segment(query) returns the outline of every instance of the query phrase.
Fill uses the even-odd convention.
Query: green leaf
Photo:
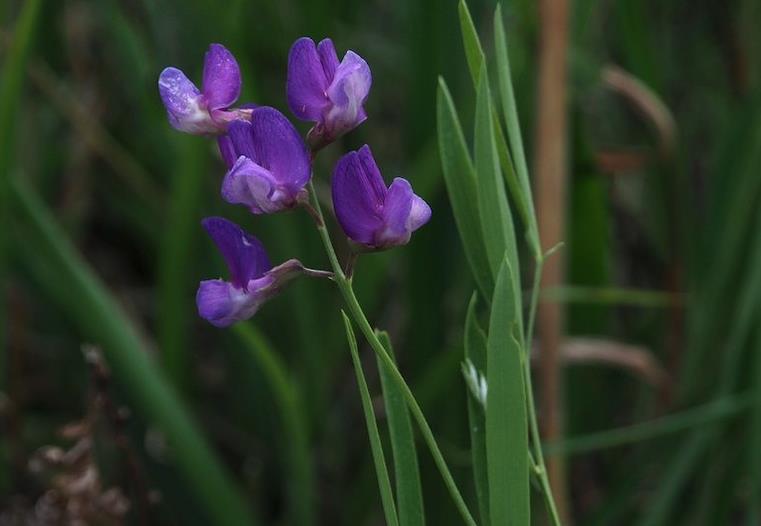
[[[532,250],[541,255],[537,224],[521,131],[518,116],[512,81],[507,42],[502,21],[501,4],[497,5],[494,17],[494,32],[496,52],[497,75],[501,102],[510,149],[514,163],[519,185],[520,199],[526,208],[524,219],[527,223],[527,238]]]
[[[459,17],[462,37],[467,61],[473,82],[475,87],[485,60],[485,56],[471,15],[465,0],[461,0],[458,7]]]
[[[530,522],[528,425],[523,373],[521,348],[514,336],[517,317],[515,297],[520,295],[520,291],[515,289],[509,258],[505,256],[497,278],[493,300],[487,345],[487,375],[486,444],[491,520],[493,525],[524,526]]]
[[[105,357],[120,387],[128,396],[135,411],[151,425],[155,425],[166,437],[177,466],[208,513],[212,523],[223,525],[255,524],[242,497],[235,487],[228,473],[220,464],[189,414],[155,363],[138,331],[105,286],[78,254],[52,216],[34,193],[17,179],[12,184],[12,195],[19,233],[16,245],[23,264],[30,268],[53,298],[60,303],[61,309],[79,328],[83,337],[101,347]]]
[[[399,526],[386,462],[378,429],[377,422],[366,380],[363,371],[358,351],[356,338],[352,328],[351,322],[344,311],[341,310],[354,366],[364,414],[379,486],[387,526]]]
[[[476,176],[456,110],[449,91],[444,80],[440,77],[437,98],[437,121],[439,149],[445,181],[458,231],[463,244],[465,255],[476,283],[484,298],[490,298],[494,283],[489,264],[480,223]]]
[[[423,526],[425,522],[424,509],[419,467],[414,438],[409,412],[404,395],[399,387],[393,379],[390,372],[381,359],[377,357],[392,448],[399,520],[400,526]],[[393,359],[394,355],[389,336],[385,331],[376,331],[379,340]]]
[[[492,105],[486,69],[482,67],[478,89],[475,119],[475,138],[474,142],[477,189],[480,220],[488,259],[494,278],[498,274],[506,251],[513,269],[518,270],[517,252],[512,218],[503,181],[501,176],[492,122]]]
[[[476,492],[482,524],[486,526],[490,525],[489,510],[489,491],[487,469],[485,424],[485,413],[483,405],[470,392],[467,401],[473,471]],[[465,359],[471,363],[477,372],[485,376],[487,372],[487,338],[476,317],[476,307],[477,295],[474,291],[469,304],[465,323],[464,344]]]

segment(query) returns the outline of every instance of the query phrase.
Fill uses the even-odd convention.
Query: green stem
[[[384,364],[390,374],[391,379],[396,383],[401,390],[408,406],[419,427],[424,440],[428,446],[445,484],[450,493],[458,510],[465,522],[470,526],[477,526],[455,482],[439,448],[432,431],[418,403],[409,387],[391,358],[376,335],[365,315],[357,299],[352,287],[351,282],[345,275],[334,250],[314,188],[310,181],[309,190],[313,206],[321,220],[317,227],[335,275],[334,279],[341,293],[353,319],[360,329],[373,350]]]
[[[533,391],[530,358],[530,350],[532,343],[541,279],[544,261],[544,256],[536,259],[536,265],[531,296],[530,310],[523,356],[526,396],[528,406],[529,424],[537,475],[540,481],[545,502],[554,525],[560,526],[561,522],[556,507],[549,482],[541,444],[541,438],[538,427]]]

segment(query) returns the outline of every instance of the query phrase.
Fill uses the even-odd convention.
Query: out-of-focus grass
[[[198,80],[207,43],[220,41],[236,53],[244,73],[244,99],[286,110],[284,88],[287,48],[297,36],[332,37],[340,53],[351,48],[367,59],[374,71],[368,122],[325,153],[315,172],[318,189],[326,192],[333,161],[345,150],[370,142],[387,177],[406,176],[433,207],[433,218],[408,247],[360,259],[354,284],[376,323],[391,333],[397,360],[421,400],[449,460],[467,459],[453,472],[476,509],[469,454],[456,455],[469,444],[465,389],[458,374],[465,309],[474,286],[446,197],[435,144],[437,76],[443,74],[466,131],[472,129],[474,91],[460,38],[456,2],[412,1],[366,3],[315,1],[272,2],[74,1],[43,2],[29,63],[52,74],[41,78],[14,56],[25,44],[22,17],[36,2],[6,1],[2,8],[1,85],[23,86],[19,97],[0,96],[0,182],[17,172],[53,212],[57,232],[69,237],[134,325],[157,342],[156,354],[244,495],[265,523],[311,520],[317,524],[361,524],[382,517],[365,436],[355,431],[363,421],[334,290],[322,283],[297,282],[257,314],[256,326],[280,358],[271,363],[235,337],[202,324],[193,313],[196,282],[225,272],[198,224],[199,217],[218,213],[240,222],[264,241],[274,262],[297,256],[313,267],[326,266],[308,219],[296,213],[260,219],[222,203],[218,194],[223,167],[208,141],[175,135],[169,128],[156,91],[156,77],[163,66],[176,65]],[[761,65],[760,10],[753,0],[725,4],[625,0],[612,7],[596,0],[573,2],[570,90],[572,200],[566,249],[570,268],[569,288],[544,293],[568,304],[570,333],[603,336],[648,347],[669,373],[669,392],[658,393],[613,369],[589,366],[573,371],[567,392],[568,429],[575,433],[557,451],[584,451],[568,459],[577,524],[694,523],[717,524],[727,514],[753,521],[761,482],[757,445],[759,408],[715,414],[707,409],[744,396],[758,384],[758,325],[761,315],[755,292],[760,151],[759,112]],[[0,509],[20,496],[32,503],[48,486],[25,468],[30,454],[42,445],[60,442],[55,428],[84,415],[87,388],[69,379],[86,373],[75,349],[95,336],[72,321],[67,308],[79,298],[33,237],[14,236],[11,275],[1,283],[12,299],[4,319],[9,330],[5,393],[14,405],[12,421],[3,411],[3,439],[10,445],[13,486],[0,496]],[[533,151],[536,5],[519,0],[502,5],[527,160]],[[623,68],[654,90],[677,124],[676,149],[666,158],[658,153],[659,140],[637,106],[601,84],[600,69],[611,63]],[[185,505],[193,492],[167,473],[173,470],[135,432],[133,446],[162,498],[155,516]],[[428,524],[455,524],[459,522],[428,455],[419,456]],[[474,22],[487,50],[493,49],[493,2],[470,2]],[[113,393],[118,402],[131,405],[140,430],[151,424],[123,386]],[[640,442],[591,433],[631,425]],[[700,408],[687,433],[659,433],[674,427]],[[116,485],[126,486],[118,465],[103,465]],[[293,412],[286,383],[298,392],[302,409]],[[378,392],[377,375],[368,374],[370,392]],[[187,523],[203,523],[202,515],[188,512]],[[40,267],[53,277],[45,281],[34,278]],[[720,447],[738,457],[713,458]],[[684,511],[697,498],[702,505],[691,514]],[[701,480],[721,480],[702,491]],[[0,199],[0,215],[13,210]],[[76,113],[67,99],[90,112]],[[496,75],[490,89],[500,94]],[[530,250],[519,235],[520,251]]]

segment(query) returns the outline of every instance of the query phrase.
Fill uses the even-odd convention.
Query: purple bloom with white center
[[[431,215],[431,209],[423,199],[413,193],[410,183],[402,178],[395,178],[391,185],[387,188],[370,150],[369,146],[365,145],[357,151],[348,153],[338,161],[334,171],[332,182],[332,194],[335,211],[338,221],[346,234],[352,241],[371,249],[382,249],[405,244],[410,240],[411,233],[427,223]]]
[[[305,272],[305,268],[298,260],[291,259],[275,267],[271,265],[263,246],[257,238],[247,233],[234,223],[220,217],[211,217],[203,220],[202,224],[223,255],[230,272],[230,281],[219,279],[201,281],[197,292],[196,301],[199,315],[217,327],[226,327],[253,316],[262,304],[277,294],[286,282]]]
[[[222,196],[228,203],[246,205],[254,215],[271,213],[290,208],[307,199],[306,185],[311,177],[311,165],[308,150],[301,137],[287,118],[274,108],[261,106],[251,110],[251,121],[238,120],[231,123],[227,134],[219,138],[220,151],[229,169],[222,183]]]
[[[319,149],[362,123],[367,117],[363,107],[369,93],[372,81],[370,69],[365,60],[352,51],[348,50],[340,64],[334,45],[328,37],[316,45],[312,39],[303,36],[294,43],[289,54],[286,92],[289,106],[298,119],[316,122],[308,137],[311,146],[315,149]]]
[[[239,97],[241,88],[241,77],[239,67],[232,53],[220,44],[211,44],[205,55],[202,87],[201,91],[179,68],[167,67],[161,72],[158,82],[160,96],[167,111],[169,123],[177,130],[193,134],[216,134],[224,132],[229,122],[239,118],[244,118],[248,112],[244,110],[229,110]]]

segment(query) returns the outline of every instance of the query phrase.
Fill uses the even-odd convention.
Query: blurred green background
[[[340,54],[352,48],[370,63],[374,80],[364,125],[322,153],[314,172],[318,191],[327,193],[332,164],[344,152],[369,142],[386,177],[405,176],[433,207],[433,218],[408,247],[361,258],[356,275],[358,294],[374,324],[390,331],[401,369],[422,404],[450,465],[472,503],[465,391],[460,374],[464,312],[473,288],[444,189],[435,138],[436,77],[445,77],[468,130],[474,107],[454,1],[267,1],[7,0],[0,7],[0,211],[3,218],[0,269],[4,299],[0,376],[0,524],[48,524],[40,516],[82,500],[86,524],[216,524],[222,507],[230,480],[238,495],[230,500],[231,525],[241,500],[261,524],[380,524],[383,516],[335,290],[327,283],[300,279],[240,329],[219,331],[198,319],[193,298],[199,280],[225,275],[224,265],[199,225],[202,217],[219,214],[234,220],[263,240],[274,263],[296,256],[313,268],[328,267],[315,230],[301,211],[259,218],[221,202],[219,188],[224,169],[212,140],[178,134],[168,126],[155,83],[162,68],[173,64],[198,81],[208,43],[221,42],[236,55],[244,76],[242,100],[274,106],[288,115],[284,89],[288,48],[299,36],[332,37]],[[564,365],[567,441],[550,445],[552,454],[567,454],[570,501],[577,524],[758,524],[761,507],[761,206],[761,5],[758,1],[572,0],[569,52],[569,203],[565,251],[568,286],[545,294],[567,306],[568,359]],[[528,152],[532,152],[539,12],[534,2],[515,0],[503,4],[517,96]],[[420,449],[428,524],[456,524],[459,520],[425,449]],[[469,2],[485,47],[491,50],[493,1]],[[215,455],[198,439],[179,451],[169,446],[198,428]],[[110,375],[82,351],[83,343],[101,347]],[[572,358],[574,347],[599,352],[592,358]],[[378,375],[372,372],[371,391],[379,393]],[[204,500],[197,487],[214,484]],[[82,481],[82,493],[70,492],[74,481]],[[620,433],[596,433],[626,426]]]

